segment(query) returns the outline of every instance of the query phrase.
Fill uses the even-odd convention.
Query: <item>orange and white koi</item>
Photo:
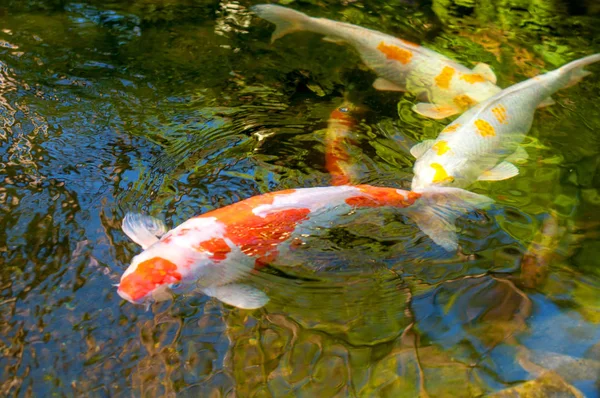
[[[438,244],[448,250],[457,249],[457,239],[454,224],[455,219],[468,211],[482,207],[492,202],[489,198],[460,189],[441,188],[418,193],[396,189],[363,185],[353,186],[340,186],[293,189],[259,195],[190,219],[168,232],[162,222],[151,217],[127,213],[122,224],[123,231],[145,250],[133,258],[132,263],[122,276],[118,289],[118,295],[133,303],[144,303],[169,297],[168,290],[182,291],[196,289],[231,305],[242,308],[258,308],[269,302],[266,293],[241,282],[256,267],[274,261],[285,244],[291,245],[302,229],[312,222],[323,223],[328,226],[338,224],[343,216],[384,206],[399,209]]]
[[[351,147],[356,145],[352,137],[352,132],[357,122],[355,115],[361,109],[347,100],[343,104],[331,112],[326,133],[325,142],[325,166],[331,175],[332,179],[331,181],[332,185],[343,185],[356,183],[358,178],[355,162],[351,162]]]
[[[448,186],[465,188],[478,180],[498,181],[516,176],[519,171],[512,161],[527,158],[527,153],[519,146],[531,127],[535,110],[543,103],[550,104],[552,94],[558,90],[575,84],[590,73],[582,69],[587,65],[600,61],[600,54],[595,54],[569,63],[555,70],[538,76],[509,87],[466,112],[445,128],[435,140],[428,140],[411,147],[411,154],[417,158],[414,168],[414,176],[411,189],[418,191],[433,186]]]
[[[420,102],[413,107],[414,111],[424,116],[439,119],[463,112],[467,109],[501,91],[496,84],[496,76],[488,65],[481,63],[470,69],[440,54],[419,45],[373,30],[354,25],[321,18],[313,18],[303,13],[285,7],[269,4],[254,5],[250,9],[260,17],[275,24],[276,28],[272,36],[272,42],[289,33],[300,31],[308,31],[325,35],[325,40],[337,43],[347,43],[356,49],[364,63],[379,76],[372,85],[379,90],[409,92],[425,102]]]

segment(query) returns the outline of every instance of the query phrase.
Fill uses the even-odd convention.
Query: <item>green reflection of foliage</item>
[[[490,395],[492,397],[499,398],[519,396],[518,397],[528,398],[554,396],[579,398],[583,398],[585,396],[577,389],[563,380],[561,376],[554,372],[546,372],[537,379],[515,386]]]

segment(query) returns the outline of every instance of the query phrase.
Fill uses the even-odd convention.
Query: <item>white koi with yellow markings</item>
[[[510,178],[518,174],[518,169],[511,161],[526,158],[527,154],[519,146],[531,127],[536,108],[553,103],[549,96],[560,89],[574,84],[590,73],[583,70],[584,66],[600,61],[600,54],[595,54],[572,62],[555,70],[514,85],[504,90],[470,109],[443,130],[436,140],[428,140],[414,146],[410,151],[417,159],[414,167],[413,190],[418,191],[435,186],[449,186],[465,188],[478,180],[496,181]]]
[[[377,73],[379,77],[373,84],[376,89],[380,90],[408,92],[427,102],[418,103],[412,108],[418,113],[424,116],[439,119],[463,112],[467,109],[501,91],[495,84],[496,78],[489,65],[480,64],[470,69],[440,54],[421,46],[383,33],[354,25],[321,18],[314,18],[289,8],[268,4],[263,4],[250,7],[258,16],[275,24],[276,28],[272,36],[273,41],[289,33],[300,31],[308,31],[324,35],[326,40],[338,43],[346,43],[355,48],[366,65]]]

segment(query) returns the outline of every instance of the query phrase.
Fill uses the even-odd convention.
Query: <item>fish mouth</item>
[[[146,296],[140,299],[136,300],[132,299],[130,295],[123,291],[119,289],[117,292],[121,298],[133,304],[139,305],[143,305],[144,306],[146,311],[148,311],[153,301],[152,299]]]
[[[123,299],[133,304],[145,305],[147,309],[153,302],[165,301],[173,297],[173,293],[165,285],[157,288],[149,293],[135,300],[130,294],[120,288],[117,291],[118,295]]]
[[[119,288],[117,291],[118,295],[125,300],[133,304],[143,304],[146,300],[147,299],[143,298],[136,300],[132,298],[129,294]]]

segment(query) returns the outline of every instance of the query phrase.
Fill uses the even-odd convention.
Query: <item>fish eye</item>
[[[350,109],[346,107],[343,107],[339,108],[339,111],[345,113],[347,113],[349,110]]]
[[[182,284],[180,283],[173,283],[175,284],[171,284],[170,287],[172,289],[176,289],[180,288]]]

